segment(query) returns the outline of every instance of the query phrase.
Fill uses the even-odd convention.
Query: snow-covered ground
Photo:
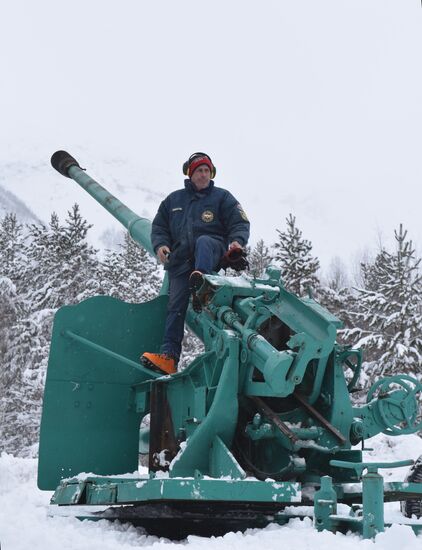
[[[22,459],[3,454],[0,459],[0,538],[2,550],[122,550],[142,547],[167,548],[174,546],[188,546],[190,550],[205,548],[209,550],[228,550],[264,548],[268,550],[288,550],[293,549],[326,550],[330,549],[343,550],[355,549],[364,550],[413,550],[422,549],[422,536],[416,537],[410,528],[399,524],[402,519],[397,503],[386,504],[386,519],[398,522],[378,536],[375,541],[363,540],[356,535],[333,534],[328,532],[316,533],[309,519],[291,521],[285,526],[271,525],[262,530],[249,530],[245,533],[230,533],[222,537],[207,539],[199,537],[191,537],[179,543],[146,535],[142,530],[128,525],[112,524],[106,521],[92,522],[63,517],[48,517],[50,493],[39,491],[36,486],[37,461],[33,459]],[[402,436],[390,439],[380,435],[367,442],[374,450],[367,453],[365,459],[371,461],[391,461],[411,458],[416,459],[422,452],[422,439],[416,436]],[[384,470],[385,479],[389,481],[403,479],[408,469]]]

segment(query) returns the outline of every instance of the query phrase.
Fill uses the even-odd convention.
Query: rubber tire
[[[422,517],[422,499],[408,499],[410,500],[401,501],[400,505],[401,511],[405,517],[412,518],[412,516],[416,516],[418,519]],[[422,454],[416,461],[414,465],[411,468],[408,475],[406,477],[405,482],[422,483]]]

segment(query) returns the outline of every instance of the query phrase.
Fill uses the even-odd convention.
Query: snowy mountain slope
[[[41,221],[28,207],[25,202],[21,200],[13,193],[5,189],[0,185],[0,218],[9,213],[15,213],[17,217],[21,222],[30,223],[35,223]]]
[[[269,550],[296,550],[301,549],[324,550],[412,550],[422,549],[422,536],[416,537],[410,528],[396,524],[385,532],[377,536],[375,542],[361,539],[355,535],[332,534],[328,532],[317,533],[313,528],[310,520],[292,520],[286,527],[271,525],[262,530],[250,530],[245,533],[229,533],[223,537],[211,538],[189,537],[185,542],[175,543],[147,535],[140,529],[118,523],[79,521],[73,518],[47,516],[51,493],[39,491],[36,487],[36,472],[37,464],[35,459],[20,459],[3,454],[0,459],[0,541],[4,550],[52,550],[60,549],[73,550],[125,550],[133,548],[149,547],[164,549],[186,547],[190,550],[253,550],[260,547]],[[369,460],[390,461],[413,457],[422,453],[422,440],[414,435],[388,439],[381,434],[368,442],[375,448]],[[401,516],[396,503],[391,503],[386,508],[386,520],[399,523]],[[405,472],[393,470],[385,474],[386,480],[402,479]]]
[[[69,209],[76,202],[80,205],[82,214],[93,227],[90,232],[92,242],[98,246],[108,246],[115,238],[116,231],[120,235],[122,226],[73,181],[58,174],[50,165],[50,155],[47,151],[34,149],[25,154],[24,158],[11,154],[12,159],[0,158],[1,168],[1,184],[4,189],[0,188],[0,215],[11,210],[16,212],[22,221],[31,221],[40,220],[47,224],[52,212],[56,212],[61,219],[65,218]],[[141,216],[151,219],[154,215],[160,202],[175,186],[166,173],[149,173],[147,167],[142,169],[134,163],[117,158],[102,159],[88,151],[72,151],[71,152],[97,181]]]

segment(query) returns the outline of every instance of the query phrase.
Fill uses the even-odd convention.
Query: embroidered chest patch
[[[212,222],[214,219],[214,214],[213,212],[209,210],[205,210],[202,214],[201,217],[202,221],[203,221],[207,223]]]

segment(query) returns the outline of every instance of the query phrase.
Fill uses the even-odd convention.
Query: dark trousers
[[[164,336],[161,348],[161,352],[169,355],[173,357],[178,361],[181,353],[181,345],[184,334],[184,323],[190,295],[189,284],[190,270],[174,277],[169,272],[169,298]],[[195,270],[199,270],[203,273],[210,273],[216,269],[221,258],[225,251],[224,245],[218,240],[209,236],[202,235],[197,239],[195,247]]]

